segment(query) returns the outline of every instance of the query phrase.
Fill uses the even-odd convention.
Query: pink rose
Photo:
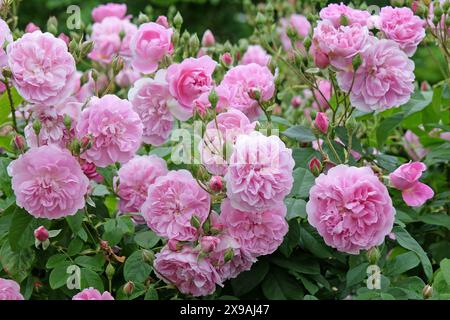
[[[212,74],[217,64],[217,63],[208,56],[203,56],[199,58],[191,58],[185,59],[182,63],[169,65],[166,78],[169,85],[169,90],[172,96],[177,100],[179,104],[174,106],[171,110],[175,117],[180,120],[184,121],[192,117],[194,108],[194,100],[204,93],[209,92],[213,85]]]
[[[118,55],[128,58],[130,58],[132,54],[130,47],[131,40],[137,31],[137,27],[128,20],[122,20],[116,17],[112,16],[110,17],[106,17],[100,22],[94,23],[90,40],[94,40],[94,46],[92,50],[88,55],[89,58],[96,61],[107,64],[111,62],[114,57]]]
[[[310,190],[310,197],[305,209],[308,215],[308,222],[317,229],[319,233],[324,239],[326,244],[342,252],[353,254],[358,254],[360,250],[366,250],[383,243],[385,236],[391,232],[394,221],[395,211],[387,189],[369,167],[356,168],[345,165],[339,165],[328,170],[327,174],[322,174],[316,178],[314,186]]]
[[[249,253],[254,257],[271,254],[280,246],[288,230],[288,225],[285,219],[287,209],[283,202],[279,202],[276,206],[268,210],[259,212],[252,210],[248,212],[238,210],[233,208],[229,200],[225,199],[222,203],[221,208],[221,213],[220,217],[230,235],[237,239],[243,250]]]
[[[20,287],[18,283],[12,280],[0,278],[0,301],[5,300],[24,300],[24,298],[20,292]]]
[[[0,68],[2,68],[6,66],[8,62],[8,58],[6,53],[4,49],[9,43],[13,43],[13,38],[10,30],[8,25],[4,20],[0,19]],[[3,79],[3,77],[0,73],[0,79]]]
[[[271,57],[261,46],[257,45],[252,45],[247,48],[247,49],[242,58],[240,63],[244,65],[252,63],[254,63],[258,64],[262,66],[266,66],[270,63]]]
[[[140,212],[142,204],[143,204],[147,197],[148,187],[155,182],[156,178],[163,176],[168,172],[166,164],[164,160],[154,155],[148,156],[136,156],[120,168],[118,172],[118,184],[115,189],[120,199],[119,208],[122,213],[133,213]],[[117,179],[115,179],[115,183],[117,183]]]
[[[341,26],[337,29],[328,21],[320,21],[314,31],[313,39],[314,43],[314,46],[318,48],[319,52],[328,56],[331,65],[340,70],[348,71],[352,70],[352,62],[353,58],[368,47],[369,31],[367,27],[362,27],[358,25],[346,26]]]
[[[100,22],[107,17],[116,17],[120,19],[124,19],[126,15],[127,9],[127,5],[125,4],[110,3],[106,4],[100,5],[93,9],[92,13],[92,17],[94,21],[99,23]]]
[[[177,104],[170,94],[168,84],[165,79],[167,70],[161,69],[156,74],[154,79],[150,78],[143,78],[135,82],[134,86],[130,90],[128,94],[128,99],[132,104],[135,111],[139,116],[144,126],[143,135],[143,142],[158,146],[167,141],[173,128],[174,119],[169,109],[169,105],[173,105]]]
[[[159,15],[155,22],[160,25],[166,28],[169,28],[169,24],[168,20],[166,16],[161,15],[160,17]]]
[[[72,300],[114,300],[114,299],[111,294],[107,291],[101,293],[96,289],[92,287],[83,290],[79,293],[73,296]]]
[[[81,170],[82,168],[84,174],[91,180],[95,181],[95,182],[99,183],[103,182],[104,179],[102,175],[97,172],[97,167],[93,163],[80,159],[81,166]]]
[[[234,144],[238,136],[242,134],[248,134],[254,131],[256,124],[255,122],[252,123],[242,112],[236,109],[229,109],[228,111],[220,114],[206,126],[206,130],[202,141],[199,146],[200,149],[202,162],[209,172],[216,175],[225,175],[227,168],[227,161],[226,161],[231,153],[231,148]]]
[[[200,296],[204,296],[212,294],[215,290],[217,284],[221,285],[221,280],[217,272],[211,264],[208,259],[199,257],[197,252],[188,245],[184,245],[181,250],[175,252],[165,247],[160,252],[155,255],[154,268],[157,276],[167,283],[173,284],[184,294],[189,294],[195,297]]]
[[[115,80],[116,84],[123,88],[126,88],[132,85],[138,80],[141,78],[141,74],[130,66],[127,66],[123,69],[116,75]]]
[[[404,52],[410,57],[414,54],[419,44],[425,36],[425,30],[424,26],[425,24],[423,20],[414,14],[412,10],[406,7],[399,8],[383,7],[380,13],[380,28],[386,38],[395,41]]]
[[[209,47],[214,46],[215,42],[215,39],[213,34],[209,29],[205,31],[202,37],[202,46],[205,47]]]
[[[286,51],[288,51],[292,49],[291,41],[287,33],[287,29],[290,28],[296,32],[297,36],[301,39],[305,38],[309,34],[311,27],[311,25],[307,18],[301,15],[297,14],[292,14],[288,19],[284,18],[280,19],[281,28],[277,31],[280,33],[280,38],[283,46]],[[303,45],[301,41],[298,41],[296,44],[297,48],[303,48]]]
[[[191,224],[191,219],[197,219],[200,225],[204,223],[209,215],[210,205],[210,197],[208,193],[202,189],[189,171],[185,170],[180,170],[176,171],[170,171],[167,175],[159,177],[148,187],[148,196],[141,209],[143,215],[149,227],[161,237],[183,241],[192,241],[198,238],[199,230]]]
[[[394,41],[385,39],[379,40],[373,37],[371,45],[363,52],[361,52],[362,62],[361,66],[357,69],[355,75],[351,72],[339,72],[337,76],[339,87],[346,92],[350,91],[350,100],[353,106],[362,111],[369,112],[375,110],[383,110],[399,106],[408,102],[414,90],[414,64],[398,46]]]
[[[293,108],[297,109],[298,108],[303,104],[303,100],[302,97],[297,95],[298,96],[293,96],[291,100],[291,104]]]
[[[251,63],[247,65],[239,65],[229,70],[225,75],[217,90],[226,93],[226,99],[228,106],[240,110],[252,121],[256,120],[262,112],[257,101],[250,96],[251,91],[256,90],[260,91],[261,101],[266,101],[271,99],[275,93],[274,77],[268,68],[255,63]]]
[[[323,79],[318,81],[318,89],[314,89],[313,93],[319,104],[318,105],[316,101],[313,102],[312,107],[316,109],[316,110],[320,110],[324,111],[328,109],[329,107],[329,100],[331,99],[332,95],[332,85],[330,81]]]
[[[348,25],[355,25],[366,26],[371,16],[369,12],[360,10],[354,9],[343,4],[344,3],[338,4],[332,3],[326,7],[321,10],[319,14],[321,19],[330,21],[334,27],[338,28],[341,24],[342,18],[344,16],[348,22]]]
[[[157,23],[151,22],[140,25],[138,30],[133,37],[130,44],[132,55],[132,64],[135,69],[143,73],[147,73],[147,74],[155,72],[158,68],[158,64],[167,54],[171,54],[173,50],[173,46],[171,39],[173,32],[172,28],[167,28]]]
[[[26,33],[31,33],[35,31],[40,30],[40,27],[36,25],[32,22],[29,22],[26,27],[25,30]]]
[[[83,111],[77,126],[77,135],[80,139],[86,136],[90,136],[93,142],[92,147],[82,153],[81,157],[91,162],[100,167],[105,167],[116,162],[124,163],[131,159],[139,148],[141,143],[142,138],[143,126],[138,114],[133,110],[133,106],[129,101],[121,99],[114,95],[106,95],[101,98],[93,97]]]
[[[55,38],[51,33],[43,33],[39,31],[35,31],[32,33],[27,33],[7,47],[8,59],[8,64],[11,70],[13,77],[15,86],[23,98],[32,103],[37,103],[45,105],[54,105],[65,100],[72,92],[74,84],[77,78],[75,60],[69,52],[67,46],[63,40]]]
[[[408,206],[415,207],[423,205],[426,201],[434,196],[434,192],[430,187],[423,183],[419,182],[419,178],[421,177],[423,171],[427,169],[426,165],[421,162],[412,162],[402,165],[389,175],[392,186],[397,189],[402,191],[402,198]]]
[[[207,253],[208,253],[216,249],[221,240],[217,237],[213,236],[203,236],[200,240],[200,244],[202,252]]]
[[[313,41],[310,48],[309,53],[313,58],[314,62],[315,65],[321,69],[325,69],[329,66],[330,62],[328,55],[320,50],[316,44],[315,41]]]
[[[429,151],[430,150],[424,148],[420,142],[419,137],[409,130],[407,130],[404,135],[403,138],[403,145],[405,149],[405,150],[411,158],[411,159],[415,161],[419,161],[426,156],[426,155]]]
[[[16,196],[16,202],[19,207],[23,208],[36,218],[40,218],[55,219],[76,214],[77,211],[85,206],[85,201],[84,197],[87,192],[89,182],[88,178],[84,175],[77,160],[72,156],[68,150],[61,149],[53,145],[30,149],[16,160],[12,161],[8,167],[8,173],[12,178],[12,187]]]
[[[41,242],[42,242],[46,241],[49,237],[49,233],[47,229],[43,226],[40,226],[34,230],[34,235],[37,240]]]
[[[318,112],[315,119],[315,127],[320,130],[323,134],[326,134],[328,130],[328,126],[329,122],[326,113],[320,112]]]
[[[290,193],[293,183],[293,178],[292,174],[295,163],[292,157],[292,150],[285,147],[285,144],[276,136],[267,137],[258,132],[254,132],[248,135],[240,135],[237,139],[234,149],[229,160],[229,166],[225,178],[227,189],[227,195],[230,200],[233,207],[240,210],[252,212],[266,210],[275,207]]]

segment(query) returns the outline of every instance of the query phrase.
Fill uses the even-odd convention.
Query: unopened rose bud
[[[225,263],[233,259],[234,255],[234,250],[232,248],[228,248],[225,252],[224,255],[224,259]]]
[[[39,136],[40,131],[42,127],[41,122],[40,123],[39,119],[35,119],[32,124],[33,129],[37,137],[38,136]]]
[[[56,17],[53,16],[49,18],[47,22],[47,31],[53,34],[54,35],[56,35],[58,27],[58,22],[56,18]]]
[[[20,135],[15,135],[13,139],[13,143],[14,149],[19,150],[17,151],[23,152],[25,149],[26,145],[24,137]]]
[[[291,104],[293,108],[297,108],[301,106],[302,102],[302,98],[299,96],[293,96],[291,100]]]
[[[392,3],[392,5],[396,7],[400,7],[404,6],[404,0],[393,0]]]
[[[204,33],[202,37],[202,46],[207,47],[209,47],[214,46],[215,42],[215,38],[212,32],[211,32],[208,28]]]
[[[248,93],[250,98],[255,100],[259,101],[261,97],[261,93],[259,89],[255,88],[251,88]]]
[[[219,192],[222,191],[223,187],[223,184],[222,177],[218,176],[214,176],[212,177],[211,178],[209,184],[211,190],[215,192]]]
[[[255,22],[257,26],[257,27],[261,27],[265,24],[267,20],[265,16],[260,12],[258,12],[256,17]]]
[[[146,23],[150,21],[150,18],[145,14],[141,12],[140,12],[138,16],[138,20],[137,21],[139,25]]]
[[[66,114],[65,113],[63,121],[66,129],[69,130],[71,130],[72,122],[72,120],[70,116]]]
[[[92,139],[88,136],[84,136],[81,140],[80,145],[82,150],[90,149],[90,148],[92,145]]]
[[[104,250],[108,249],[109,248],[109,244],[108,241],[105,240],[101,240],[100,243],[100,247]]]
[[[69,148],[72,153],[72,154],[77,155],[81,154],[80,153],[81,149],[80,141],[77,139],[73,139],[71,143],[70,144]]]
[[[123,292],[128,296],[132,294],[134,290],[135,286],[133,282],[132,281],[128,281],[124,286],[123,288]]]
[[[28,23],[25,29],[26,34],[27,33],[31,33],[35,31],[40,30],[39,26],[35,25],[35,24],[31,22],[29,23]]]
[[[178,11],[174,18],[173,22],[175,27],[178,29],[180,29],[182,24],[183,24],[183,19],[180,13]]]
[[[155,256],[153,252],[154,251],[146,250],[144,249],[142,252],[142,256],[144,261],[150,264],[153,264],[154,258],[155,260]]]
[[[309,168],[310,170],[316,177],[320,175],[321,172],[323,167],[322,166],[321,162],[315,157],[313,157],[309,163]]]
[[[3,68],[2,73],[3,77],[6,78],[10,78],[12,75],[12,73],[10,69],[8,68]]]
[[[196,33],[195,33],[190,37],[189,42],[190,51],[191,49],[193,52],[197,52],[198,48],[199,50],[200,43],[199,39]]]
[[[122,57],[118,56],[117,56],[113,59],[112,64],[112,69],[115,75],[117,75],[124,67],[124,61]]]
[[[367,256],[367,258],[370,264],[374,265],[377,264],[378,261],[381,255],[380,256],[380,252],[377,247],[372,247],[372,248],[368,250],[366,254]]]
[[[428,299],[428,298],[432,297],[433,293],[433,289],[432,286],[428,285],[426,285],[423,289],[422,293],[424,298],[424,299]]]
[[[169,239],[167,243],[168,248],[172,251],[177,251],[181,248],[180,247],[179,241],[173,239]]]
[[[46,241],[49,237],[49,233],[47,229],[43,226],[41,226],[34,230],[34,234],[35,238],[41,242],[42,242]]]
[[[193,215],[190,220],[190,224],[195,228],[198,229],[200,227],[201,223],[199,218],[195,215]]]
[[[427,91],[431,90],[431,87],[427,81],[422,81],[420,86],[420,90],[423,91]]]
[[[106,274],[108,279],[111,280],[113,277],[115,273],[115,269],[113,265],[110,263],[108,263],[108,264],[105,271]]]
[[[70,39],[66,34],[62,33],[60,33],[58,37],[58,38],[62,40],[67,44],[65,45],[69,45],[70,41]]]
[[[210,93],[208,97],[208,99],[211,104],[212,109],[215,109],[217,105],[219,98],[217,94],[217,93],[214,88],[213,88]]]
[[[329,121],[327,116],[326,113],[320,112],[318,112],[315,119],[315,127],[323,133],[326,134],[328,130]]]
[[[166,27],[164,28],[169,28],[169,25],[168,20],[166,16],[160,15],[162,16],[158,16],[157,20],[156,18],[156,23],[160,25]]]
[[[201,238],[200,242],[201,250],[206,253],[208,253],[214,251],[219,243],[220,243],[220,239],[218,237],[210,236],[205,236]]]
[[[85,41],[81,46],[81,52],[82,56],[86,56],[89,52],[90,53],[94,45],[94,42],[92,41]]]
[[[227,53],[222,54],[220,59],[222,63],[226,66],[231,66],[233,63],[233,58],[229,52],[225,52]]]

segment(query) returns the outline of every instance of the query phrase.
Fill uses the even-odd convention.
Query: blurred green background
[[[82,20],[87,24],[91,22],[91,12],[93,8],[102,3],[113,2],[127,3],[128,13],[136,17],[146,6],[151,5],[153,9],[153,17],[167,13],[169,7],[173,5],[182,13],[185,27],[189,28],[189,32],[196,32],[200,38],[205,29],[211,29],[219,42],[229,40],[234,43],[241,38],[249,36],[252,31],[245,21],[245,17],[242,13],[243,0],[130,0],[126,1],[112,0],[23,0],[20,5],[19,26],[23,29],[29,21],[45,28],[48,17],[56,16],[60,22],[60,31],[66,31],[65,22],[68,16],[66,12],[68,5],[78,5],[81,9]],[[443,79],[435,60],[431,59],[429,50],[421,48],[414,58],[416,65],[416,74],[419,81],[426,80],[433,84]],[[367,0],[366,4],[381,6],[389,5],[389,0]],[[435,49],[435,55],[439,56],[439,52]],[[254,0],[253,3],[265,2]],[[354,4],[362,1],[353,0]],[[328,1],[331,2],[342,2],[340,1]],[[341,1],[347,3],[350,1]]]

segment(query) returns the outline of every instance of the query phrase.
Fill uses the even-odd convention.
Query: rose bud
[[[318,112],[315,119],[315,124],[316,128],[320,130],[322,133],[326,134],[328,130],[328,126],[329,122],[326,113],[320,112]]]
[[[321,162],[315,157],[313,157],[309,163],[309,168],[310,170],[316,177],[320,175],[321,172],[323,167],[322,166]]]
[[[47,229],[43,226],[41,226],[34,230],[34,234],[35,238],[41,242],[42,242],[46,241],[49,237],[49,233]]]
[[[433,293],[433,289],[432,286],[428,285],[426,285],[423,289],[422,293],[424,298],[424,299],[428,299],[428,298],[432,297]]]
[[[123,288],[123,292],[127,295],[129,296],[130,295],[133,293],[135,285],[134,284],[132,281],[128,281],[124,286]]]
[[[167,242],[167,244],[168,246],[171,251],[178,251],[180,246],[179,247],[179,242],[177,240],[171,239]]]
[[[156,23],[160,25],[166,27],[164,28],[169,28],[169,24],[166,16],[160,15],[162,16],[160,16],[156,19]]]
[[[214,45],[215,43],[215,39],[213,34],[209,29],[205,31],[202,37],[202,46],[206,47],[210,47]]]
[[[220,242],[220,239],[216,237],[212,236],[203,236],[200,242],[202,252],[208,253],[215,250],[217,246]]]
[[[299,96],[293,96],[291,100],[291,104],[293,108],[299,108],[302,103],[302,98]]]
[[[31,33],[35,31],[40,30],[39,26],[35,25],[35,24],[31,22],[29,23],[28,23],[25,29],[26,34],[27,33]]]
[[[210,181],[209,184],[210,187],[212,191],[216,192],[220,192],[223,188],[223,184],[222,177],[218,176],[213,176]]]
[[[63,33],[59,33],[61,34],[57,37],[62,40],[67,44],[65,45],[69,45],[70,42],[70,38],[65,34]]]
[[[221,62],[226,66],[228,66],[232,65],[233,61],[233,58],[229,52],[225,52],[227,53],[222,54],[220,60],[221,58]]]
[[[14,148],[21,152],[23,152],[25,149],[25,141],[24,137],[20,135],[16,135],[13,139],[13,144]]]

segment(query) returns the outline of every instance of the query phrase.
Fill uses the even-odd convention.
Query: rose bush
[[[363,4],[356,6],[312,0],[308,1],[265,1],[256,5],[244,0],[244,17],[253,34],[232,44],[208,29],[200,37],[183,24],[182,14],[171,9],[164,15],[148,9],[136,17],[129,13],[126,4],[110,3],[93,8],[89,23],[67,34],[59,32],[56,18],[49,18],[46,31],[29,20],[24,31],[16,25],[20,13],[6,1],[0,7],[0,267],[0,300],[56,299],[89,300],[183,299],[450,299],[450,218],[449,214],[450,102],[450,1],[395,1],[375,12]],[[427,46],[443,71],[442,81],[418,83],[421,60],[416,56]],[[367,283],[368,267],[380,270],[380,282]]]

